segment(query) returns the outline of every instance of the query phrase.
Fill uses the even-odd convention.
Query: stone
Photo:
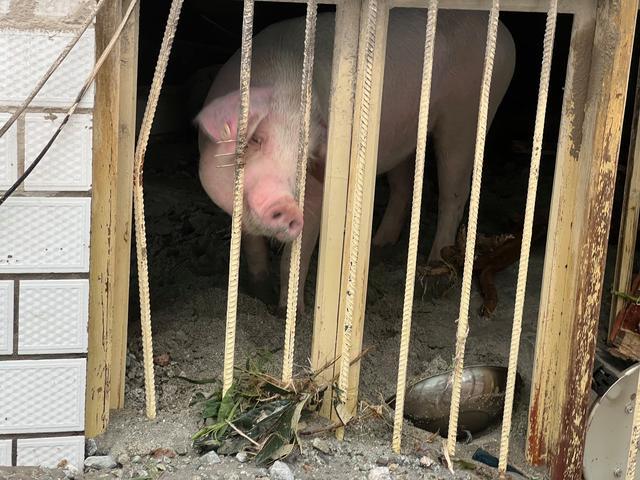
[[[313,439],[312,444],[313,448],[325,454],[331,454],[331,447],[329,443],[327,441],[317,437]]]
[[[392,480],[392,478],[388,467],[383,466],[379,466],[370,470],[367,477],[368,480]]]
[[[130,461],[130,456],[125,453],[121,454],[117,457],[117,462],[122,465],[123,464],[128,464]]]
[[[241,451],[236,454],[236,460],[241,463],[245,463],[248,459],[248,455],[247,452]]]
[[[137,463],[141,463],[142,459],[139,455],[135,455],[131,460],[132,463],[137,464]]]
[[[69,463],[68,463],[64,466],[63,471],[66,479],[73,480],[79,479],[82,478],[82,477],[78,468],[77,468],[73,465]]]
[[[200,457],[200,463],[203,465],[210,465],[222,463],[220,458],[215,451],[211,451]]]
[[[276,461],[268,470],[271,480],[294,480],[294,476],[291,470],[287,464],[280,461]]]
[[[425,468],[429,468],[430,467],[435,463],[434,460],[427,456],[422,456],[419,461],[420,465]]]
[[[98,448],[95,439],[91,438],[87,438],[85,442],[85,453],[87,457],[94,456],[97,452]]]
[[[99,469],[112,469],[118,466],[117,462],[111,456],[108,455],[104,456],[90,456],[85,459],[84,466],[88,468]]]
[[[387,457],[379,457],[376,461],[376,465],[381,466],[387,466],[389,463],[389,458]]]

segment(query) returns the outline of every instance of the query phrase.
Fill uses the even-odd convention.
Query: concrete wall
[[[0,465],[33,465],[54,466],[64,459],[81,468],[84,454],[84,412],[86,372],[90,222],[93,87],[46,156],[26,182],[0,209]],[[0,123],[5,123],[13,109],[21,103],[90,13],[93,0],[0,0]],[[95,36],[91,27],[12,129],[0,141],[0,191],[6,190],[33,160],[54,132],[94,64]]]

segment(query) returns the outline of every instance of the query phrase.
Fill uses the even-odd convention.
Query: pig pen
[[[154,477],[165,471],[163,478],[250,478],[264,476],[268,473],[230,457],[217,464],[206,464],[189,448],[189,439],[199,426],[199,409],[188,405],[196,391],[208,392],[209,386],[194,386],[176,377],[221,377],[224,345],[230,218],[209,200],[198,181],[196,133],[191,121],[199,109],[217,68],[239,47],[242,2],[187,2],[184,9],[146,157],[145,179],[148,251],[155,355],[165,355],[155,368],[159,417],[151,422],[144,418],[144,390],[135,257],[131,262],[132,269],[125,409],[112,412],[108,433],[96,439],[98,452],[112,455],[122,464],[125,478],[143,477],[142,471]],[[485,234],[515,233],[523,215],[545,18],[543,14],[501,13],[501,18],[513,34],[518,51],[515,76],[490,130],[487,144],[478,231]],[[402,455],[393,455],[390,448],[392,425],[380,419],[366,418],[348,426],[344,443],[338,443],[330,432],[303,439],[304,450],[287,460],[296,478],[373,478],[375,466],[389,466],[394,478],[493,478],[497,471],[477,464],[450,475],[437,459],[442,451],[441,440],[407,424]],[[377,406],[395,390],[408,238],[407,227],[395,249],[372,253],[363,346],[374,347],[361,362],[360,401]],[[409,358],[409,380],[443,372],[452,368],[460,280],[441,298],[433,299],[416,291]],[[482,301],[474,281],[465,364],[507,365],[517,270],[517,262],[497,275],[498,307],[492,319],[481,318],[477,313]],[[526,465],[524,458],[529,393],[532,372],[545,245],[544,238],[532,246],[518,371],[523,380],[514,408],[510,463],[528,474],[542,475]],[[553,181],[554,161],[572,17],[559,15],[538,197],[537,213],[546,221]],[[236,346],[237,364],[242,364],[246,357],[262,349],[271,350],[276,371],[281,363],[284,323],[269,307],[240,290]],[[143,110],[169,2],[142,2],[140,30],[138,104],[139,117]],[[423,262],[435,230],[437,186],[432,152],[428,152],[420,247]],[[315,255],[306,287],[307,308],[297,326],[295,365],[308,365],[312,335],[315,268]],[[304,5],[257,3],[255,31],[282,18],[304,15]],[[468,459],[479,446],[495,455],[499,454],[499,423],[459,448],[458,457]],[[615,212],[611,230],[605,293],[611,284],[618,226]],[[374,227],[379,220],[388,194],[385,179],[377,179]],[[619,164],[626,162],[630,117],[628,113]],[[610,296],[604,293],[601,334],[605,335]],[[156,448],[168,448],[179,455],[160,455],[159,461],[148,456]],[[278,247],[274,245],[273,270],[277,272]]]

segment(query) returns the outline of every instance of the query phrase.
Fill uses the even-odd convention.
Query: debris
[[[203,465],[210,465],[222,463],[220,458],[215,451],[211,451],[200,457],[200,463]]]
[[[481,448],[478,448],[473,455],[472,459],[476,461],[484,464],[491,467],[498,468],[498,459],[494,456]],[[507,465],[507,472],[515,473],[519,475],[524,476],[522,472],[515,468],[510,465]]]
[[[99,469],[112,469],[118,466],[117,462],[111,456],[107,455],[105,456],[91,456],[86,458],[84,462],[84,466],[88,468]]]
[[[379,466],[370,470],[367,476],[367,480],[392,480],[389,468],[385,466]]]
[[[289,467],[286,463],[279,461],[275,461],[268,471],[270,476],[271,480],[294,480],[294,476]]]
[[[168,353],[165,353],[155,356],[153,360],[154,364],[163,367],[165,367],[169,365],[171,361],[170,354]]]

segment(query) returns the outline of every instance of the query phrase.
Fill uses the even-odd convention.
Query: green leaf
[[[255,459],[257,465],[262,466],[282,458],[290,453],[293,448],[292,439],[295,441],[297,427],[302,411],[310,396],[307,394],[303,394],[297,403],[291,403],[282,414],[274,427],[274,431],[268,438],[264,446],[257,455]],[[291,449],[288,448],[291,444]]]

